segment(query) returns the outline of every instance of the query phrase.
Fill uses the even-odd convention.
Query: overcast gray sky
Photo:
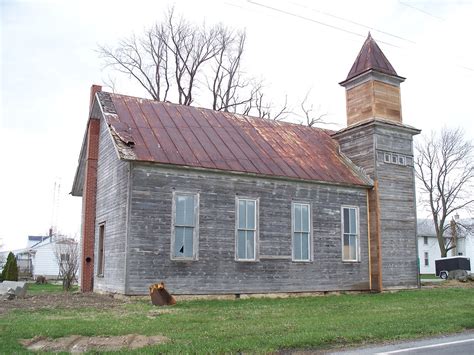
[[[0,0],[1,61],[0,130],[3,147],[0,164],[0,236],[8,249],[25,247],[27,235],[46,234],[52,223],[63,233],[74,236],[80,233],[81,199],[69,196],[87,119],[90,85],[102,83],[111,73],[103,70],[101,61],[95,51],[98,44],[114,45],[120,39],[143,30],[162,18],[167,8],[174,4],[177,12],[193,22],[214,24],[220,22],[237,29],[246,29],[248,38],[244,66],[248,73],[265,80],[266,90],[276,103],[281,102],[286,94],[294,105],[311,89],[310,100],[340,128],[345,125],[345,91],[337,83],[344,80],[369,30],[399,74],[408,79],[402,85],[403,122],[427,131],[445,126],[464,128],[468,138],[474,137],[474,93],[472,87],[474,76],[474,5],[473,1],[392,0],[324,1],[272,1],[266,0],[184,1],[18,1]],[[146,94],[127,78],[117,76],[117,92],[140,96]],[[55,182],[61,186],[57,203],[58,211],[53,219],[53,194]],[[196,105],[202,105],[197,97]]]

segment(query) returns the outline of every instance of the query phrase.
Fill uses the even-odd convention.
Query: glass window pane
[[[343,233],[348,233],[350,232],[349,227],[349,210],[348,208],[344,208],[343,211],[343,229],[344,227]]]
[[[302,255],[301,250],[302,249],[301,244],[301,233],[294,233],[293,244],[294,242],[293,249],[293,256],[294,260],[301,260]]]
[[[299,204],[294,204],[294,231],[301,231],[301,205]]]
[[[356,232],[356,209],[352,208],[350,210],[349,208],[350,214],[350,233],[355,234]]]
[[[184,256],[187,257],[192,257],[193,255],[193,236],[194,228],[190,227],[188,227],[184,229]]]
[[[301,258],[303,260],[309,260],[309,233],[302,233],[301,243],[302,247]]]
[[[245,259],[246,255],[245,240],[245,231],[238,230],[237,245],[237,255],[238,259]]]
[[[356,236],[354,235],[350,235],[350,259],[352,260],[356,260],[357,258],[357,253]]]
[[[184,220],[185,225],[190,226],[194,226],[194,195],[186,195],[185,198],[185,222]]]
[[[247,229],[255,229],[255,209],[256,201],[247,201],[247,213],[246,215]]]
[[[184,254],[184,227],[175,227],[175,246],[174,255],[177,256],[183,256]]]
[[[309,232],[309,206],[307,205],[301,205],[302,221],[302,231],[305,232]]]
[[[246,258],[249,259],[254,259],[254,236],[255,232],[251,231],[247,231],[247,235],[246,254]]]
[[[246,201],[244,200],[239,200],[238,203],[239,207],[238,218],[238,228],[241,229],[245,229],[246,227]]]
[[[185,207],[186,201],[185,196],[181,195],[176,195],[176,207],[175,205],[176,211],[176,215],[175,224],[178,225],[184,225],[185,223]]]
[[[350,249],[349,242],[349,235],[345,234],[344,233],[343,240],[343,259],[345,260],[349,260],[350,258],[350,254],[349,247]]]

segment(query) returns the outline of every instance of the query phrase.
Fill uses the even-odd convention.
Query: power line
[[[446,20],[442,18],[432,14],[422,9],[416,7],[407,3],[400,1],[398,2],[402,5],[410,8],[420,12],[426,15],[442,21]]]
[[[342,17],[323,11],[292,1],[291,3],[304,8],[309,9],[315,12],[317,12],[323,15],[341,20],[361,27],[381,33],[392,37],[406,41],[411,43],[416,44],[416,42],[406,38],[387,32],[358,22]]]
[[[246,1],[252,4],[258,6],[277,12],[281,13],[298,18],[311,22],[337,30],[343,32],[358,36],[364,38],[367,36],[340,27],[322,22],[314,19],[297,14],[284,10],[274,7],[267,5],[251,0]],[[400,49],[400,47],[389,42],[379,41],[381,43],[395,47]]]

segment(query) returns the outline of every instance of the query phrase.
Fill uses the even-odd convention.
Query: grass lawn
[[[282,349],[326,348],[333,346],[412,338],[460,331],[474,328],[474,288],[436,288],[379,294],[335,295],[328,296],[278,299],[243,299],[232,301],[193,301],[181,302],[172,307],[157,308],[144,301],[135,300],[112,308],[88,307],[73,309],[54,308],[31,310],[13,310],[0,316],[0,353],[16,353],[25,351],[17,340],[40,335],[55,338],[75,334],[88,336],[99,335],[122,335],[132,333],[147,335],[164,335],[171,340],[165,344],[139,349],[135,353],[158,353],[165,352],[180,353],[267,352]]]
[[[420,278],[423,279],[440,279],[439,277],[434,274],[420,274]]]
[[[27,290],[27,294],[30,295],[36,295],[41,294],[54,293],[63,292],[62,288],[62,284],[58,283],[58,284],[49,283],[45,284],[42,284],[28,283]],[[78,290],[78,286],[73,286],[71,290],[69,291],[73,292]]]

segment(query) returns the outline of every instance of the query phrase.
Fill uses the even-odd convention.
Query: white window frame
[[[384,154],[384,162],[387,163],[391,163],[391,154],[386,152]]]
[[[193,192],[173,191],[172,200],[172,221],[171,228],[170,259],[178,261],[184,260],[185,261],[194,260],[198,260],[199,240],[199,203],[200,199],[199,193]],[[193,252],[191,257],[183,256],[175,256],[175,238],[176,216],[176,202],[177,196],[181,196],[181,195],[194,197],[194,218],[193,241]]]
[[[429,267],[429,252],[424,252],[424,265],[425,267]]]
[[[342,261],[345,262],[360,262],[360,238],[361,240],[360,231],[360,221],[359,208],[358,206],[344,205],[342,206],[341,207],[341,251]],[[355,209],[356,223],[356,259],[344,259],[344,209]]]
[[[258,248],[259,240],[259,198],[246,197],[240,196],[236,196],[235,203],[235,260],[241,262],[254,262],[258,261],[258,254],[259,246]],[[238,242],[239,222],[239,201],[251,201],[255,202],[255,213],[254,211],[255,216],[254,243],[254,258],[239,258],[238,251]]]
[[[312,249],[313,241],[313,236],[312,213],[312,207],[310,202],[304,201],[292,201],[291,206],[291,253],[293,262],[311,262],[313,259],[313,247]],[[309,228],[308,235],[308,259],[295,259],[294,250],[294,234],[298,232],[295,231],[295,208],[294,210],[295,205],[304,205],[308,206],[308,218]]]
[[[429,237],[425,236],[423,238],[423,243],[424,245],[428,245],[428,238]]]

